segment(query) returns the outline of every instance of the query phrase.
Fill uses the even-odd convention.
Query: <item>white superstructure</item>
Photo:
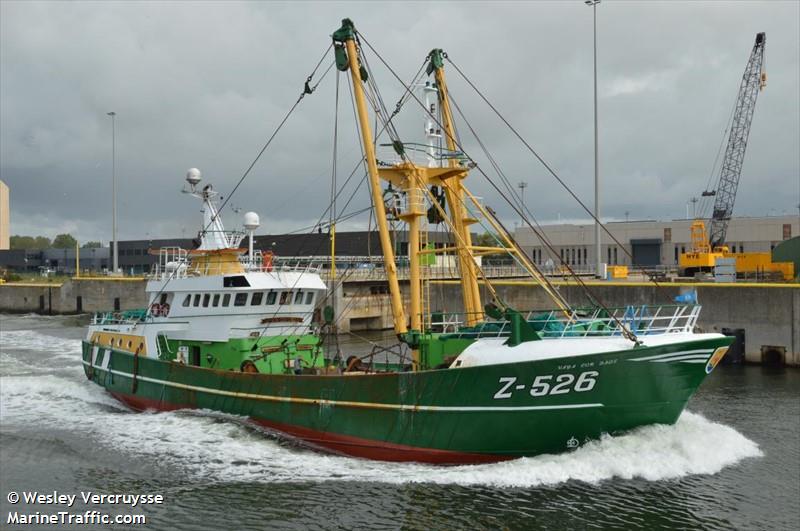
[[[241,231],[225,231],[214,197],[216,193],[210,185],[199,189],[200,171],[193,168],[185,176],[190,188],[183,191],[203,201],[203,225],[199,234],[200,243],[197,249],[163,248],[158,250],[159,263],[146,286],[149,307],[143,312],[118,312],[96,315],[88,329],[88,337],[113,342],[115,347],[139,351],[141,355],[157,356],[161,346],[158,341],[159,335],[168,335],[169,339],[223,342],[233,339],[275,336],[297,336],[310,333],[315,309],[322,301],[327,288],[317,271],[309,268],[282,268],[274,271],[270,262],[252,249],[252,233],[259,224],[258,216],[252,212],[245,214],[244,226],[251,233],[250,252],[238,247],[245,233]]]

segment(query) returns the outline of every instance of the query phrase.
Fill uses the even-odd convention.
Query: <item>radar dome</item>
[[[199,169],[195,168],[190,168],[187,172],[186,177],[186,181],[193,186],[197,185],[201,180],[201,173]]]
[[[254,212],[248,212],[244,214],[244,222],[243,224],[245,228],[249,230],[253,230],[257,229],[260,225],[260,220],[258,214]]]

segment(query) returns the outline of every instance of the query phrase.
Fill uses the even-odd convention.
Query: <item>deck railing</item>
[[[165,280],[177,278],[183,278],[187,276],[189,267],[188,251],[179,247],[164,247],[159,249],[159,258],[155,270],[151,276],[154,279]]]
[[[92,316],[90,324],[93,325],[128,325],[132,326],[149,320],[148,314],[146,309],[138,309],[134,310],[129,310],[110,312],[95,312]]]
[[[525,318],[545,339],[558,338],[572,338],[606,336],[622,336],[624,327],[638,336],[674,333],[690,332],[694,330],[701,309],[701,305],[630,305],[630,306],[610,308],[575,309],[570,311],[554,310],[522,312]],[[478,325],[471,327],[464,327],[463,314],[440,313],[428,324],[428,331],[455,335],[466,338],[489,337],[503,337],[510,335],[511,325],[508,321],[488,318]]]

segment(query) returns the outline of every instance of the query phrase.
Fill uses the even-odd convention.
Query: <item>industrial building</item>
[[[331,238],[327,232],[319,233],[309,233],[266,235],[255,235],[254,240],[254,248],[266,252],[271,252],[276,258],[286,260],[305,260],[328,261],[331,249]],[[165,247],[180,247],[184,249],[192,249],[198,246],[194,239],[155,239],[118,241],[119,265],[125,275],[148,273],[158,261],[158,257],[148,251]],[[348,263],[373,261],[382,262],[382,255],[378,233],[373,231],[336,232],[335,249],[338,266],[346,267]],[[396,254],[401,261],[408,253],[408,244],[406,231],[398,231],[396,239]],[[430,232],[427,240],[436,247],[444,247],[447,242],[447,234]],[[246,248],[246,239],[241,245]]]
[[[8,250],[0,250],[0,268],[2,268],[21,273],[42,273],[46,274],[53,273],[74,275],[76,270],[76,248],[61,249],[51,248],[53,249],[31,250],[20,249]],[[81,248],[78,256],[81,272],[104,273],[110,268],[110,247],[104,247],[100,248]]]
[[[691,218],[667,221],[646,220],[617,222],[611,222],[604,224],[613,237],[603,232],[601,236],[601,262],[611,265],[628,265],[677,267],[680,254],[691,249],[690,234]],[[532,229],[525,227],[516,229],[515,238],[522,248],[537,264],[546,265],[550,259],[555,266],[561,264],[560,260],[584,270],[592,270],[596,261],[595,252],[594,224],[556,224],[542,226],[544,235],[554,250],[555,257]],[[727,234],[726,243],[732,252],[770,252],[780,243],[800,234],[800,217],[787,215],[770,217],[736,218],[731,219]]]

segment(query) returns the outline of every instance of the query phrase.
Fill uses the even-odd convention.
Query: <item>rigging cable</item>
[[[542,163],[550,172],[584,208],[588,211],[586,207],[547,164],[541,158],[508,123],[501,115],[501,118],[512,130],[517,136]],[[524,214],[517,209],[515,205],[504,196],[499,188],[481,168],[477,166],[478,170],[487,180],[509,204],[526,222],[531,229],[535,231],[529,221],[525,218]],[[594,295],[585,283],[567,266],[577,282],[587,294],[595,300],[600,307],[610,314],[609,310],[596,295]],[[378,52],[374,49],[366,38],[359,31],[359,34],[364,40],[366,44],[379,59],[394,77],[402,84],[404,83]],[[620,327],[620,329],[625,337],[638,345],[640,344],[640,340],[636,337],[635,333],[630,330],[613,315],[610,315]],[[412,94],[415,100],[444,131],[444,128],[435,116],[434,117],[421,101],[416,96]],[[476,88],[470,82],[470,84],[489,105],[499,115],[496,110]],[[496,297],[496,294],[490,283],[484,274],[484,278],[487,285]],[[456,144],[464,155],[469,156],[460,144]],[[448,60],[459,72],[464,77],[463,73],[448,59]],[[452,140],[456,143],[456,138]]]
[[[657,287],[661,287],[654,276],[633,261],[633,256],[625,247],[605,226],[585,204],[566,184],[543,158],[530,145],[508,121],[459,68],[445,53],[445,58],[456,70],[467,83],[472,87],[481,98],[506,125],[523,144],[537,159],[556,180],[563,187],[603,230],[623,251],[632,260],[632,265],[644,273]]]
[[[200,236],[206,234],[209,228],[216,220],[226,205],[246,178],[297,107],[307,94],[312,94],[330,71],[330,67],[326,70],[315,85],[311,88],[310,83],[332,47],[332,42],[325,51],[311,73],[306,79],[303,90],[296,101],[290,108],[273,132],[250,165],[217,210],[217,212],[200,232]],[[154,297],[155,301],[164,291],[179,269],[175,268]]]

